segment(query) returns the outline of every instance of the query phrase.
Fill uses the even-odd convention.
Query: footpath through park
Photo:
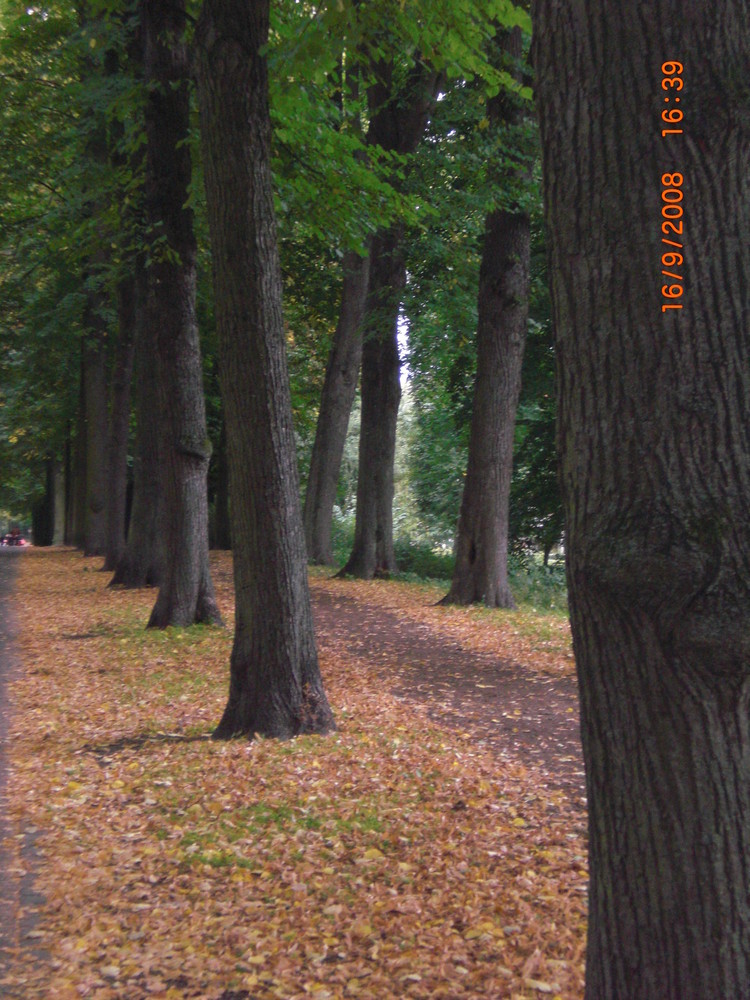
[[[8,749],[11,721],[8,692],[9,687],[21,668],[15,643],[18,633],[19,625],[13,613],[11,595],[19,558],[23,558],[23,551],[5,547],[0,549],[0,996],[8,999],[17,997],[2,982],[23,948],[44,955],[35,943],[34,933],[36,910],[41,901],[33,887],[38,858],[35,846],[35,833],[33,829],[19,830],[15,828],[9,812],[8,803],[9,756]]]

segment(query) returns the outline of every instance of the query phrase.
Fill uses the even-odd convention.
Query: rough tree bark
[[[319,673],[311,612],[281,308],[281,278],[272,198],[267,66],[262,51],[268,36],[269,0],[248,4],[238,0],[206,0],[196,32],[197,73],[209,224],[212,242],[221,382],[225,411],[229,463],[236,618],[228,704],[214,736],[229,737],[240,734],[290,737],[300,732],[327,732],[335,726]]]
[[[342,294],[339,317],[327,365],[306,491],[303,518],[308,560],[316,564],[330,565],[334,562],[331,541],[331,526],[340,469],[351,412],[356,392],[362,353],[362,328],[369,277],[369,258],[350,252],[344,257]]]
[[[130,415],[131,382],[133,364],[137,307],[135,296],[137,282],[134,276],[120,282],[118,290],[118,334],[111,383],[111,405],[109,419],[109,440],[108,457],[110,465],[107,498],[106,553],[103,569],[109,571],[115,571],[125,549],[126,538],[125,533],[127,481],[127,463]]]
[[[515,419],[521,385],[521,372],[527,325],[530,276],[530,221],[527,213],[513,206],[489,212],[486,221],[478,294],[477,362],[468,459],[456,537],[456,561],[450,590],[441,603],[469,604],[480,601],[490,607],[515,608],[515,604],[508,580],[509,501],[512,472]],[[504,91],[488,101],[487,116],[491,126],[518,126],[524,117],[519,99]],[[521,30],[498,31],[496,44],[500,55],[510,60],[509,71],[520,77],[519,64],[523,54]],[[496,187],[523,185],[529,175],[528,160],[521,156],[513,168],[504,164],[496,169]]]
[[[213,457],[216,462],[216,487],[214,501],[213,533],[211,539],[211,547],[221,550],[231,550],[231,531],[229,513],[230,508],[229,487],[229,478],[226,437],[226,423],[222,420],[219,442]]]
[[[85,501],[83,548],[85,556],[99,556],[104,554],[106,546],[106,509],[108,464],[107,359],[107,332],[96,306],[96,296],[91,292],[85,319],[86,330],[82,347],[83,357],[83,393],[85,436]]]
[[[397,225],[376,234],[371,244],[370,277],[362,351],[361,406],[355,533],[352,551],[341,573],[367,579],[392,573],[397,569],[394,550],[392,510],[394,493],[394,469],[397,417],[401,394],[399,353],[397,340],[399,308],[406,278],[405,264],[400,248],[403,233],[401,227]]]
[[[189,134],[189,58],[184,38],[186,23],[184,4],[167,0],[143,0],[141,7],[145,78],[150,87],[146,107],[146,203],[149,237],[153,242],[147,321],[156,323],[158,385],[164,431],[165,564],[163,580],[147,626],[152,627],[221,622],[209,569],[207,477],[211,446],[207,436],[201,358],[195,308],[196,280],[196,250],[192,211],[186,206],[191,178],[191,159],[187,142]]]
[[[559,433],[572,628],[581,696],[581,722],[590,816],[590,907],[586,986],[587,1000],[710,1000],[750,997],[750,546],[750,324],[748,320],[750,205],[750,92],[745,84],[750,58],[750,7],[743,1],[681,3],[657,0],[626,16],[613,0],[536,0],[534,50],[543,154],[559,386]]]
[[[399,309],[406,275],[401,249],[402,227],[397,224],[377,233],[372,242],[370,261],[370,276],[363,330],[361,391],[362,395],[355,536],[351,554],[341,573],[368,579],[396,571],[392,519],[396,426],[400,396],[400,363],[397,338]],[[441,75],[420,62],[412,69],[400,92],[394,92],[393,67],[381,63],[377,80],[368,93],[371,115],[368,142],[402,154],[413,152],[423,136],[430,111],[437,95]]]
[[[133,499],[126,545],[109,585],[136,588],[160,585],[164,575],[164,541],[163,430],[159,402],[155,359],[157,354],[155,323],[147,320],[146,305],[149,300],[148,284],[153,274],[137,267],[135,299],[136,305],[134,405],[136,418],[136,428],[133,469]]]

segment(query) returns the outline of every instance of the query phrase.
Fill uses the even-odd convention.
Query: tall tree
[[[334,560],[331,539],[331,526],[345,441],[358,381],[362,354],[362,330],[369,278],[370,257],[351,251],[344,257],[340,313],[328,360],[308,477],[303,514],[308,560],[317,564],[332,564]]]
[[[226,738],[243,733],[287,737],[304,732],[327,732],[335,726],[319,673],[310,602],[281,308],[282,291],[270,172],[270,127],[267,66],[264,51],[268,36],[269,0],[248,4],[238,0],[206,0],[196,32],[198,85],[208,213],[213,252],[217,326],[220,346],[220,374],[225,410],[231,498],[231,518],[236,600],[236,621],[228,703],[215,735]]]
[[[494,179],[501,203],[487,215],[479,279],[477,341],[477,367],[467,468],[456,537],[456,560],[452,583],[443,603],[469,604],[479,600],[491,607],[516,607],[508,580],[509,508],[516,410],[521,386],[521,372],[528,314],[530,277],[530,221],[525,190],[531,173],[530,151],[522,127],[524,117],[523,100],[506,88],[487,102],[487,125],[506,128],[502,146],[497,150],[498,162]],[[520,82],[523,38],[519,27],[499,32],[494,43],[500,59]]]
[[[136,424],[133,463],[133,497],[126,544],[114,572],[110,585],[137,588],[148,586],[160,586],[164,577],[165,555],[165,533],[163,441],[164,431],[159,402],[156,364],[157,350],[157,326],[148,320],[146,304],[149,299],[148,283],[154,278],[153,270],[137,265],[135,279],[135,364],[134,405]]]
[[[201,357],[196,317],[196,249],[192,211],[187,205],[192,168],[189,146],[189,57],[185,39],[186,15],[184,4],[163,0],[143,0],[141,7],[145,75],[149,89],[146,107],[146,207],[152,258],[145,322],[152,325],[156,333],[158,386],[164,430],[165,572],[148,625],[152,627],[221,621],[214,594],[208,559],[208,520],[207,475],[211,447],[207,436]]]
[[[630,18],[613,2],[536,0],[534,41],[558,364],[560,448],[572,627],[581,696],[581,724],[589,804],[591,882],[586,991],[588,1000],[707,1000],[750,997],[750,726],[748,720],[750,657],[750,375],[750,330],[747,294],[750,283],[750,94],[746,82],[750,53],[750,10],[744,0],[678,2],[656,0]]]
[[[401,393],[398,339],[398,318],[406,276],[403,246],[404,225],[396,222],[376,233],[371,245],[369,282],[363,326],[361,393],[362,398],[355,535],[352,551],[341,573],[366,578],[395,571],[396,565],[393,543],[393,507],[396,424]],[[380,63],[368,94],[371,113],[368,142],[390,152],[402,155],[413,153],[424,133],[428,117],[437,95],[441,75],[419,59],[408,71],[403,81],[398,81],[399,69],[391,58]]]
[[[107,499],[107,537],[104,570],[115,571],[125,550],[126,536],[127,463],[130,415],[131,384],[137,316],[136,290],[137,286],[136,276],[121,279],[118,288],[118,329],[111,383],[109,423],[109,487]]]

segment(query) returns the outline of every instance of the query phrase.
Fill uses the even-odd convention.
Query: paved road
[[[23,558],[23,551],[0,547],[0,981],[10,971],[12,960],[22,946],[42,956],[36,939],[27,937],[34,929],[35,909],[40,900],[33,890],[34,867],[38,858],[34,846],[34,830],[20,831],[14,829],[9,820],[6,799],[6,790],[8,775],[8,737],[10,722],[8,687],[21,667],[15,643],[18,632],[18,624],[13,615],[10,600],[19,559]],[[0,986],[0,996],[9,998],[21,995],[9,988]]]

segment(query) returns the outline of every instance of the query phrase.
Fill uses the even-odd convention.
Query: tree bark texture
[[[206,0],[196,34],[198,85],[209,223],[212,242],[221,385],[225,409],[229,465],[236,615],[228,704],[214,736],[229,737],[240,734],[291,737],[301,732],[327,732],[335,727],[320,676],[313,630],[281,306],[282,287],[271,186],[267,64],[261,52],[268,35],[269,0],[249,5],[238,0]]]
[[[402,228],[396,226],[377,234],[371,243],[370,284],[367,300],[365,334],[362,350],[361,417],[359,445],[355,534],[352,552],[341,573],[367,579],[392,573],[397,570],[393,542],[394,467],[398,408],[401,396],[400,365],[397,336],[399,310],[406,277],[405,264],[400,250]]]
[[[377,233],[372,242],[370,262],[370,277],[363,328],[362,371],[361,389],[362,395],[355,536],[351,554],[341,573],[368,579],[397,570],[393,545],[393,507],[396,427],[400,394],[400,363],[398,347],[398,319],[406,273],[401,248],[403,226],[396,224]],[[400,92],[395,90],[392,66],[380,65],[377,80],[368,93],[371,115],[367,142],[403,154],[414,152],[422,138],[440,83],[440,76],[420,61],[410,72]]]
[[[107,498],[107,538],[104,570],[115,571],[125,549],[126,537],[125,531],[126,509],[128,445],[129,439],[131,387],[134,352],[137,305],[135,299],[137,282],[134,276],[122,281],[118,288],[118,335],[111,381],[111,403],[109,419],[109,443],[108,456],[110,465]]]
[[[623,17],[621,6],[599,0],[536,0],[534,52],[543,152],[559,388],[559,434],[572,628],[581,696],[581,722],[590,816],[590,905],[586,1000],[748,1000],[750,996],[750,520],[750,324],[748,320],[750,205],[750,93],[744,83],[750,63],[750,11],[744,1],[680,3],[656,0]],[[684,111],[681,124],[664,124],[664,109]],[[667,190],[683,192],[682,217],[664,206],[678,201]],[[661,288],[680,283],[685,293],[670,300]]]
[[[133,497],[126,545],[110,583],[130,589],[160,585],[164,575],[164,555],[165,533],[164,512],[163,427],[159,402],[156,361],[157,353],[156,324],[148,321],[146,306],[149,300],[148,283],[155,278],[154,271],[137,268],[135,299],[136,306],[134,399],[136,423],[133,470]]]
[[[214,515],[212,547],[221,550],[231,550],[231,541],[229,483],[229,477],[226,436],[226,422],[222,420],[219,443],[214,457],[217,464],[216,477],[216,488],[214,504]]]
[[[85,542],[86,490],[87,481],[86,476],[86,433],[87,427],[85,415],[85,382],[83,352],[83,345],[81,349],[79,387],[75,434],[72,446],[72,453],[70,466],[71,476],[70,492],[71,498],[71,542],[77,548],[83,550]]]
[[[107,365],[106,332],[93,300],[89,305],[85,322],[87,329],[82,347],[83,355],[83,394],[85,433],[85,501],[83,550],[86,556],[104,556],[107,533],[106,509],[107,495],[108,453]]]
[[[357,387],[362,354],[362,328],[369,278],[369,258],[350,252],[344,257],[342,294],[339,317],[327,365],[307,484],[303,516],[308,560],[316,564],[330,565],[334,562],[331,540],[331,526],[341,464],[349,421]]]
[[[527,212],[496,209],[487,215],[479,280],[477,342],[477,371],[475,383],[468,460],[456,537],[456,559],[451,588],[442,603],[470,604],[479,601],[490,607],[515,608],[515,604],[508,579],[509,512],[515,421],[521,386],[521,370],[526,336],[530,279],[530,221]],[[490,125],[517,124],[522,116],[517,100],[503,92],[487,102]],[[519,28],[498,34],[498,48],[516,62],[522,58],[522,36]],[[516,186],[528,177],[528,168],[521,159],[510,179]],[[496,185],[508,180],[509,167],[496,168]]]
[[[209,569],[207,475],[211,447],[207,435],[201,358],[195,307],[196,283],[196,250],[192,211],[186,206],[191,178],[191,159],[187,142],[189,134],[189,58],[184,36],[186,24],[184,5],[166,0],[144,0],[141,7],[145,74],[150,89],[146,106],[146,207],[152,258],[146,321],[156,326],[158,388],[164,429],[165,541],[165,572],[148,625],[152,627],[221,622]]]
[[[65,542],[66,502],[66,480],[64,463],[57,459],[53,460],[53,522],[52,545],[61,547]]]

